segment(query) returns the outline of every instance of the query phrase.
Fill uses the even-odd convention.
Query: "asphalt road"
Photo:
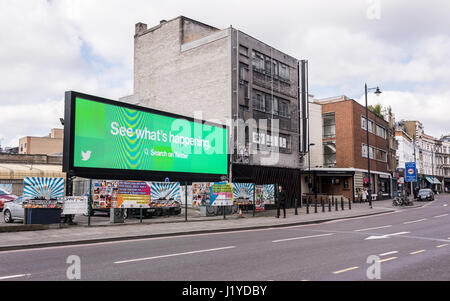
[[[74,255],[80,259],[80,280],[175,280],[272,281],[329,280],[333,281],[370,280],[366,274],[374,275],[381,280],[450,280],[450,195],[442,195],[423,207],[400,210],[396,212],[368,217],[337,221],[323,224],[223,233],[207,234],[103,243],[95,244],[0,252],[0,280],[67,280],[67,270],[72,271],[73,261],[67,263],[69,256]]]

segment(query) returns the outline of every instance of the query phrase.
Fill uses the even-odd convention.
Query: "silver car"
[[[23,220],[24,218],[24,212],[23,203],[26,199],[22,197],[20,197],[11,202],[5,203],[3,213],[4,217],[4,221],[7,223],[11,223],[15,220]]]

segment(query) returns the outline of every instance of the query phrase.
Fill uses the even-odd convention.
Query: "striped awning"
[[[427,181],[431,184],[436,184],[441,185],[441,182],[435,177],[431,177],[427,176],[425,177]]]

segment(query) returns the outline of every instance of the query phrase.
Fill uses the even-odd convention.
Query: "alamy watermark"
[[[79,256],[75,255],[71,255],[67,257],[66,263],[70,265],[67,269],[66,274],[68,280],[80,280],[81,278],[81,260]]]
[[[377,280],[381,279],[381,268],[380,257],[379,257],[375,255],[372,255],[368,257],[366,263],[370,265],[367,270],[366,273],[367,278],[370,280]]]
[[[380,20],[381,18],[381,0],[367,0],[368,6],[368,7],[366,11],[367,17],[369,20]]]

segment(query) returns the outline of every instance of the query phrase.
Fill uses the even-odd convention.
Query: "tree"
[[[382,113],[382,108],[381,104],[377,104],[374,106],[369,106],[369,110],[376,115],[381,118],[384,119],[384,117]]]

